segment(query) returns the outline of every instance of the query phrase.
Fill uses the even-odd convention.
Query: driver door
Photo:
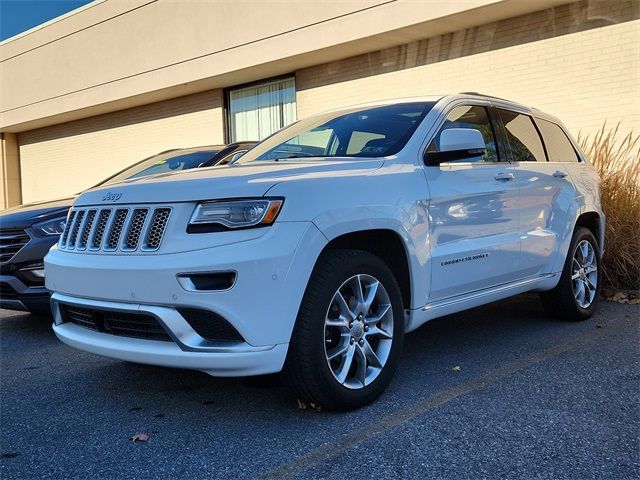
[[[514,280],[520,253],[520,240],[518,232],[518,189],[515,169],[507,160],[497,136],[497,128],[488,104],[458,104],[449,109],[445,119],[427,148],[427,154],[439,151],[440,134],[447,129],[454,128],[474,129],[480,131],[486,146],[484,154],[474,158],[445,161],[437,165],[424,167],[430,192],[429,223],[432,260],[430,302],[468,294]]]

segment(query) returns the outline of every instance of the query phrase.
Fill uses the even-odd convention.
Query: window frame
[[[437,168],[441,165],[492,165],[510,163],[508,157],[504,155],[505,149],[505,139],[501,130],[500,131],[501,123],[499,117],[495,111],[491,102],[472,99],[465,99],[452,102],[443,108],[439,118],[435,125],[426,136],[427,141],[423,143],[420,150],[422,156],[420,156],[422,165],[426,167],[432,167],[431,165],[427,165],[425,160],[428,149],[431,144],[440,131],[450,113],[456,108],[461,107],[482,107],[486,109],[490,124],[496,143],[496,161],[480,161],[472,162],[463,160],[446,162],[432,166]]]
[[[264,84],[291,79],[294,81],[296,119],[294,123],[299,120],[298,115],[297,93],[296,76],[294,71],[286,74],[261,79],[231,86],[223,88],[223,135],[224,143],[227,144],[238,142],[231,140],[231,126],[230,115],[231,91],[256,87]],[[240,140],[241,142],[246,141],[263,141],[258,139],[253,139],[249,140]],[[274,132],[263,140],[264,140],[276,132]]]

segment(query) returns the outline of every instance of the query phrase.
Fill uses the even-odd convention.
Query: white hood
[[[290,180],[294,177],[309,178],[329,176],[358,175],[382,167],[384,159],[345,158],[331,159],[310,159],[304,161],[298,160],[264,161],[233,165],[189,170],[149,176],[100,187],[86,191],[73,204],[79,206],[115,204],[166,203],[249,197],[262,197],[271,187],[284,180]]]

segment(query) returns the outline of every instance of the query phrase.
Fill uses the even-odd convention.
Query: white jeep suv
[[[281,372],[300,398],[336,410],[352,409],[373,401],[388,385],[398,365],[404,334],[432,319],[527,291],[538,291],[548,312],[571,321],[590,317],[598,301],[604,222],[597,174],[556,118],[505,100],[474,94],[464,94],[388,101],[351,107],[307,118],[277,132],[229,166],[158,175],[87,191],[75,201],[60,241],[46,256],[46,286],[53,291],[54,332],[63,342],[83,350],[126,361],[200,370],[216,376],[243,376]]]

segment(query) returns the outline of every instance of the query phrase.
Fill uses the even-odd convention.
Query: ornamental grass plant
[[[587,157],[597,170],[601,178],[601,188],[602,204],[606,217],[605,254],[603,258],[603,284],[609,288],[640,290],[640,136],[632,131],[625,135],[620,134],[619,123],[615,128],[607,127],[606,122],[596,135],[578,137],[578,143]]]

